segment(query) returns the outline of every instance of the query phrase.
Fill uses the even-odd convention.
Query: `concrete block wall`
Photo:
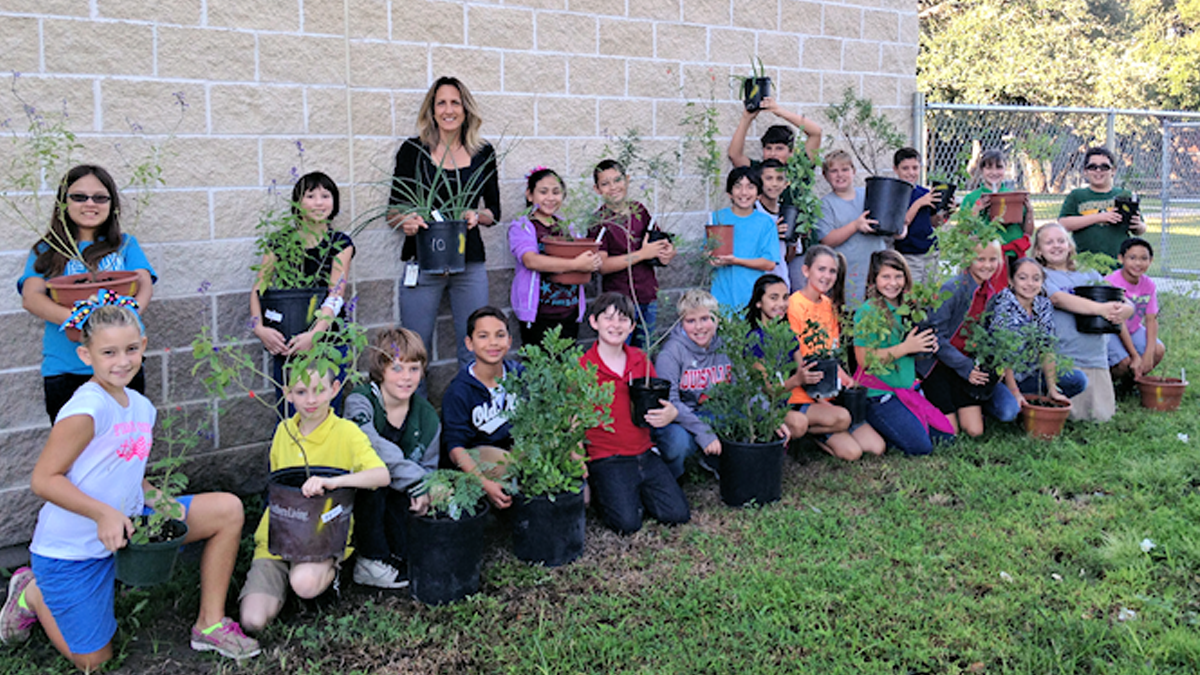
[[[555,167],[572,176],[584,175],[609,138],[634,127],[654,151],[683,151],[685,103],[714,98],[721,114],[722,148],[741,114],[727,78],[747,71],[751,55],[762,57],[784,106],[823,121],[822,109],[850,87],[873,100],[907,130],[918,45],[917,4],[911,0],[509,0],[282,0],[266,3],[243,0],[8,0],[0,6],[0,65],[25,103],[70,114],[66,122],[84,146],[77,159],[104,164],[124,183],[126,158],[175,131],[162,164],[166,181],[134,231],[160,275],[146,315],[151,345],[145,366],[151,398],[165,411],[179,410],[211,421],[191,470],[194,488],[249,491],[261,484],[272,420],[249,400],[211,402],[191,376],[188,344],[202,325],[240,341],[246,340],[254,226],[272,183],[288,188],[295,171],[324,170],[342,185],[342,226],[380,208],[398,141],[414,133],[416,110],[430,81],[446,73],[466,81],[482,107],[484,135],[507,153],[501,169],[504,212],[510,217],[522,208],[523,174],[536,164]],[[0,300],[0,410],[0,546],[18,547],[30,537],[38,503],[27,488],[29,472],[48,433],[39,375],[41,323],[23,311],[13,285]],[[360,235],[352,275],[360,321],[374,327],[403,321],[396,298],[401,236],[375,224]],[[709,204],[686,156],[680,168],[679,193],[669,200],[676,228],[697,228]],[[36,235],[7,220],[0,230],[0,279],[17,279]],[[506,306],[512,265],[502,225],[485,232],[494,303]],[[453,335],[436,336],[431,381],[436,397],[453,366]],[[0,116],[19,137],[25,125],[20,101],[5,88],[0,95]],[[0,140],[0,163],[7,164],[17,147]],[[190,106],[177,127],[176,91]],[[686,286],[688,274],[675,272],[664,285]],[[753,140],[773,121],[764,117],[750,135]]]

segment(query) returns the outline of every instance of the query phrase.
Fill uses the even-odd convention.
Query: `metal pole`
[[[926,168],[931,159],[928,155],[924,121],[925,111],[925,100],[922,92],[918,91],[913,93],[912,114],[912,146],[919,150],[924,161],[920,163],[920,179],[923,184],[926,179]]]
[[[1161,205],[1160,249],[1161,253],[1163,274],[1168,277],[1170,273],[1170,254],[1167,242],[1167,237],[1169,225],[1168,214],[1168,205],[1170,193],[1169,189],[1171,178],[1171,123],[1164,119],[1162,123],[1161,177],[1160,201]]]
[[[1115,119],[1116,113],[1115,109],[1110,109],[1107,113],[1106,136],[1106,141],[1105,146],[1112,152],[1116,153],[1119,149],[1116,147],[1115,124]]]

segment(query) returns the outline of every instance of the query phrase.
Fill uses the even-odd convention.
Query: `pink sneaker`
[[[191,648],[198,651],[215,651],[226,657],[239,660],[256,656],[261,653],[261,649],[257,641],[245,635],[239,624],[228,617],[224,617],[221,622],[201,632],[193,627],[191,631]]]
[[[9,582],[7,599],[0,611],[0,643],[7,644],[14,644],[27,640],[34,625],[38,622],[36,614],[30,609],[20,607],[18,601],[25,589],[35,578],[30,567],[23,567],[15,571]]]

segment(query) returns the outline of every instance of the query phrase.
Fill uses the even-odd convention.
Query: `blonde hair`
[[[454,77],[444,76],[437,79],[430,87],[425,96],[419,109],[417,123],[418,136],[426,147],[432,152],[441,142],[434,109],[437,92],[442,86],[452,86],[458,91],[464,111],[464,118],[460,131],[460,141],[465,149],[473,156],[484,147],[485,143],[480,132],[482,121],[476,101],[464,83]]]
[[[1033,245],[1034,257],[1043,267],[1049,267],[1040,249],[1040,241],[1043,232],[1049,229],[1058,229],[1062,231],[1068,243],[1068,252],[1066,266],[1069,271],[1076,271],[1076,262],[1077,246],[1071,233],[1067,228],[1057,221],[1052,221],[1041,226],[1034,232]]]
[[[838,149],[826,154],[822,163],[822,170],[823,174],[828,172],[834,163],[843,161],[848,163],[852,169],[854,165],[851,155],[846,150]]]
[[[104,328],[133,326],[138,328],[139,334],[144,335],[144,328],[136,312],[131,307],[115,305],[102,305],[92,309],[86,320],[80,328],[82,336],[81,343],[85,346],[89,346],[92,336]]]
[[[717,315],[719,304],[715,297],[707,291],[700,289],[688,289],[680,298],[677,303],[677,311],[680,317],[697,310],[704,310],[715,317]]]

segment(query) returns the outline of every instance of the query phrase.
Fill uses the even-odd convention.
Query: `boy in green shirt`
[[[1084,153],[1085,175],[1089,187],[1074,189],[1065,199],[1059,214],[1059,222],[1072,233],[1079,253],[1088,251],[1106,254],[1115,259],[1119,256],[1121,243],[1130,236],[1143,234],[1146,228],[1139,215],[1134,216],[1131,225],[1127,228],[1121,224],[1121,214],[1114,209],[1116,197],[1131,195],[1126,189],[1114,189],[1115,163],[1113,154],[1105,147],[1091,147]]]

